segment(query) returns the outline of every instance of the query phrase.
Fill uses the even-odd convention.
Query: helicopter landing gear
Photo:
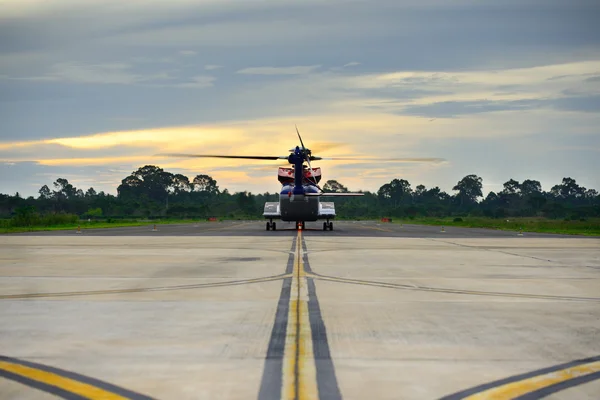
[[[266,223],[266,229],[267,231],[271,230],[275,231],[276,229],[276,223],[271,220],[271,221]]]
[[[333,229],[333,223],[329,221],[323,223],[323,230],[325,231],[329,229],[331,232]]]

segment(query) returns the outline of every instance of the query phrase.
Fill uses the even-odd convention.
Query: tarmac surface
[[[297,231],[292,224],[278,222],[278,231],[267,231],[261,221],[234,221],[185,225],[164,225],[96,230],[40,232],[0,236],[0,399],[185,399],[475,399],[596,399],[600,398],[600,238],[593,238],[471,229],[368,222],[334,222],[334,231],[322,231],[321,224],[308,222],[306,231]]]

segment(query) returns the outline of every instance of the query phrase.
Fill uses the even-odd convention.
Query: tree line
[[[0,214],[2,218],[67,214],[75,215],[81,218],[202,218],[211,217],[236,218],[253,218],[262,216],[264,201],[278,201],[279,193],[254,194],[248,191],[231,193],[226,189],[221,190],[214,179],[208,175],[197,175],[192,179],[180,174],[174,174],[152,165],[147,165],[139,168],[121,181],[116,196],[90,188],[85,191],[75,187],[64,178],[56,179],[52,189],[46,185],[40,188],[37,197],[24,198],[17,193],[13,195],[0,194]],[[341,198],[335,199],[337,215],[342,218],[370,218],[391,217],[400,218],[466,216],[484,216],[494,218],[519,217],[536,217],[578,219],[600,217],[600,197],[597,191],[578,185],[575,179],[567,177],[548,191],[544,191],[539,181],[528,179],[521,182],[511,179],[504,183],[502,191],[489,193],[484,199],[482,191],[483,183],[482,177],[472,174],[464,177],[453,186],[451,195],[438,187],[428,188],[423,185],[413,187],[406,179],[394,179],[383,185],[375,192],[364,191],[363,197]],[[336,180],[327,180],[322,189],[327,192],[349,192],[348,188]]]

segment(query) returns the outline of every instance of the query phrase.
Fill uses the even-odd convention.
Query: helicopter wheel
[[[333,229],[333,223],[331,222],[329,222],[329,230],[332,231]]]
[[[274,222],[272,223],[271,224],[272,230],[275,231],[276,229],[276,223]]]
[[[266,224],[266,230],[269,231],[270,229],[270,224],[268,221]]]
[[[327,222],[323,222],[323,231],[326,231],[328,229],[328,225]]]

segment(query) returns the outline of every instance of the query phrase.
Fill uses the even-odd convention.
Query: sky
[[[192,178],[200,173],[213,176],[221,189],[259,193],[278,191],[277,168],[281,162],[161,157],[161,153],[256,155],[285,155],[298,143],[295,124],[314,155],[375,158],[412,157],[443,158],[443,162],[323,161],[312,165],[321,167],[324,181],[334,178],[352,190],[374,190],[396,178],[448,191],[465,175],[475,174],[483,178],[484,193],[502,190],[502,184],[510,179],[537,179],[545,191],[570,176],[583,186],[600,190],[600,17],[600,2],[593,0],[507,0],[500,2],[473,0],[290,0],[169,0],[0,0],[0,193],[37,196],[38,189],[62,177],[84,191],[89,187],[114,194],[122,179],[141,166],[151,164]]]

